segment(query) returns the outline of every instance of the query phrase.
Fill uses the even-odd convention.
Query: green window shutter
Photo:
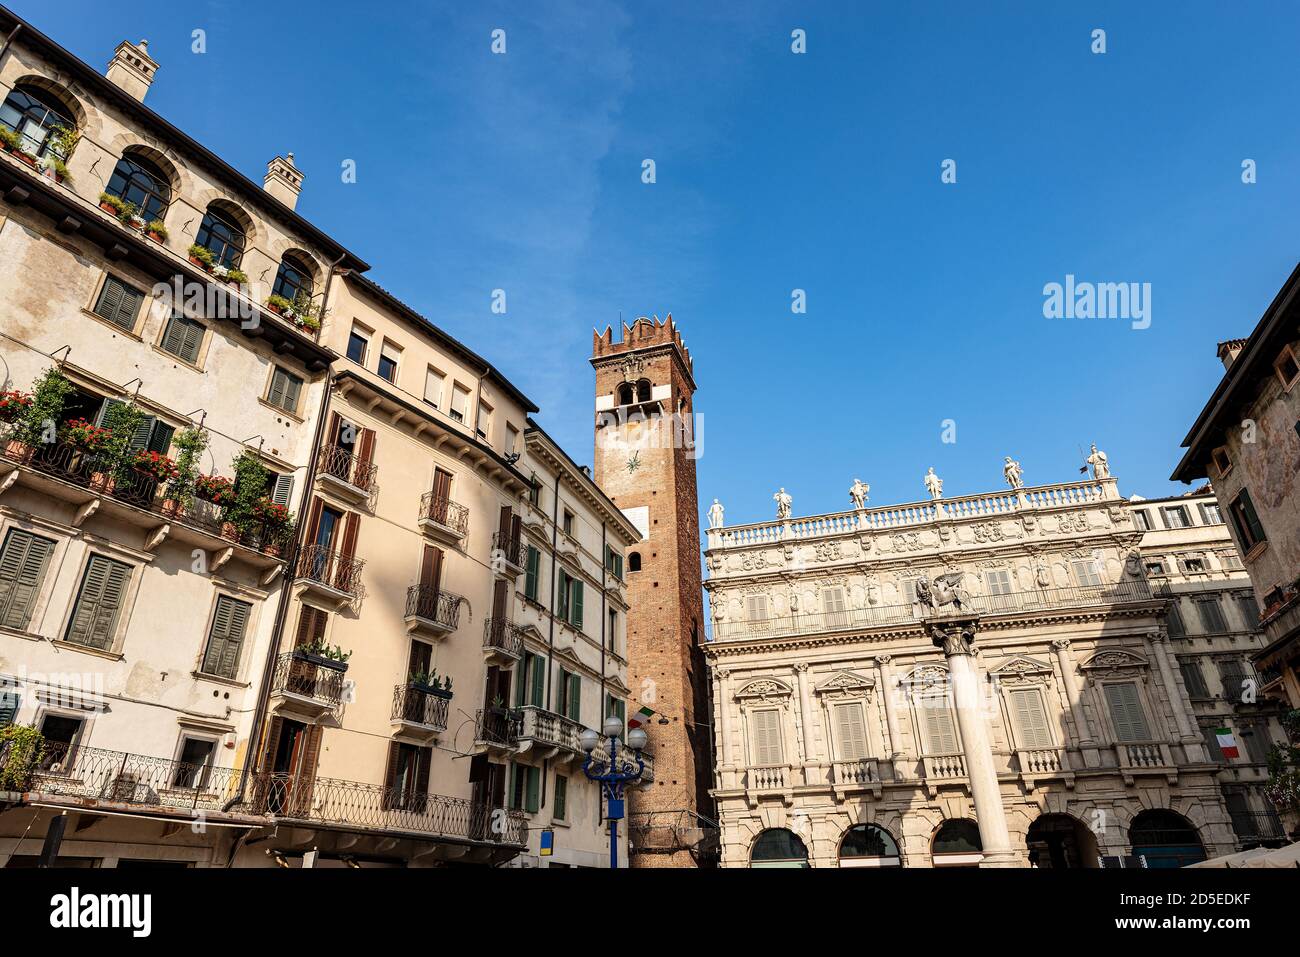
[[[173,316],[168,322],[161,345],[162,350],[192,364],[197,363],[205,326],[184,316]]]
[[[532,659],[530,676],[531,680],[531,689],[529,703],[537,707],[543,707],[545,691],[546,661],[542,656],[534,655]]]
[[[1105,696],[1119,742],[1149,741],[1151,736],[1140,701],[1136,685],[1131,682],[1105,684]]]
[[[240,651],[252,605],[221,594],[218,599],[201,670],[205,673],[227,678],[234,678],[237,671]]]
[[[835,704],[835,724],[837,739],[837,752],[841,760],[858,760],[867,756],[866,731],[861,703],[856,701]]]
[[[166,456],[170,451],[171,444],[175,431],[174,427],[160,421],[155,421],[148,442],[147,449],[152,452],[156,452]]]
[[[561,821],[566,820],[567,814],[567,777],[562,775],[557,774],[555,778],[554,799],[554,818]]]
[[[577,628],[581,629],[583,625],[583,583],[580,581],[573,581],[573,597],[570,622]]]
[[[0,624],[15,629],[25,629],[30,621],[31,612],[55,545],[53,541],[36,536],[19,529],[11,529],[0,552]]]
[[[562,570],[557,573],[556,586],[556,616],[563,620],[568,621],[569,597],[569,576]]]
[[[568,687],[566,705],[567,705],[566,716],[572,720],[581,721],[581,677],[576,674],[568,674],[567,679]]]
[[[527,548],[526,577],[525,582],[525,597],[536,602],[538,591],[538,573],[540,552],[530,544]]]
[[[285,403],[283,407],[288,411],[292,412],[296,412],[299,404],[299,396],[302,384],[302,380],[292,374],[286,373],[287,380],[284,395]]]
[[[156,419],[151,416],[146,416],[139,423],[132,437],[129,451],[134,452],[145,450],[149,445]]]
[[[536,814],[540,806],[539,798],[540,786],[540,771],[537,767],[529,766],[526,769],[525,786],[526,790],[525,797],[525,811]]]
[[[1009,697],[1021,748],[1034,749],[1048,748],[1052,746],[1052,738],[1040,694],[1036,688],[1011,690]]]
[[[518,775],[518,765],[512,761],[510,765],[508,788],[507,791],[507,804],[512,809],[519,809],[519,803],[516,790]]]
[[[13,724],[21,703],[21,694],[15,690],[0,690],[0,728],[6,727]]]
[[[521,707],[525,704],[527,683],[527,677],[533,656],[530,652],[525,651],[522,656],[519,672],[519,679],[515,684],[515,707]]]
[[[95,314],[111,323],[129,331],[134,329],[136,318],[144,298],[143,293],[123,283],[114,277],[107,276],[94,309]]]
[[[124,597],[132,566],[93,554],[83,576],[81,588],[66,636],[67,641],[101,649],[107,649],[112,641],[114,630]]]
[[[285,372],[277,367],[273,371],[269,390],[267,398],[268,403],[277,407],[283,407],[285,394],[286,382]]]

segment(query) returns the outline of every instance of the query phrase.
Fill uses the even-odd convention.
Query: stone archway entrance
[[[1082,823],[1068,814],[1044,814],[1034,821],[1026,835],[1026,845],[1031,866],[1047,869],[1077,869],[1098,867],[1098,848],[1094,834]]]
[[[1143,811],[1137,815],[1130,826],[1129,835],[1133,855],[1144,857],[1148,868],[1179,868],[1205,860],[1206,852],[1195,827],[1182,816],[1172,811],[1161,809]]]

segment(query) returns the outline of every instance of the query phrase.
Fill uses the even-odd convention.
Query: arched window
[[[874,824],[860,824],[849,829],[845,834],[840,844],[839,855],[841,867],[900,866],[901,857],[896,843],[888,831]]]
[[[215,206],[210,206],[205,215],[196,236],[196,244],[203,246],[212,252],[214,264],[233,269],[239,267],[245,245],[245,233],[233,215]]]
[[[950,819],[945,821],[936,832],[932,840],[932,863],[936,866],[977,866],[982,858],[982,844],[977,825],[974,821],[963,819]]]
[[[801,839],[791,831],[784,829],[769,829],[762,832],[756,840],[751,851],[751,868],[808,868],[807,851]]]
[[[637,384],[637,402],[651,402],[651,383],[647,379],[642,379]]]
[[[627,568],[629,572],[640,572],[642,563],[641,556],[639,552],[632,552],[628,554]]]
[[[314,283],[310,268],[298,258],[287,254],[281,261],[272,289],[272,293],[282,297],[291,303],[297,302],[300,295],[310,299],[314,291]]]
[[[632,384],[625,382],[618,387],[618,406],[631,405],[634,400],[634,389]]]
[[[26,85],[18,85],[6,98],[0,109],[0,123],[23,137],[22,148],[38,157],[50,152],[66,161],[67,156],[59,140],[55,135],[60,129],[74,130],[74,123],[69,117],[67,109],[48,93]]]
[[[1168,868],[1183,867],[1206,859],[1205,851],[1195,828],[1183,816],[1168,810],[1157,809],[1143,811],[1136,816],[1130,826],[1129,835],[1133,856],[1145,856],[1147,868]]]
[[[107,184],[106,192],[131,203],[146,222],[163,219],[170,203],[171,189],[168,177],[155,164],[136,154],[127,154],[119,160]]]

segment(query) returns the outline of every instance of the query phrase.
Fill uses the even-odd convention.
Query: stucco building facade
[[[870,507],[864,486],[855,482],[853,511],[793,518],[790,499],[778,492],[778,521],[733,526],[713,521],[705,551],[714,638],[708,645],[718,763],[713,792],[722,829],[723,866],[997,866],[1094,867],[1100,864],[1170,866],[1239,847],[1224,802],[1218,757],[1210,752],[1180,672],[1180,654],[1194,655],[1185,638],[1170,638],[1165,597],[1147,574],[1145,536],[1102,454],[1089,481],[1020,488],[1018,465],[1008,490],[946,499],[937,476],[927,476],[929,499],[895,506]],[[1245,577],[1217,569],[1206,587],[1242,589]],[[1227,550],[1223,534],[1215,529],[1203,551]],[[1164,581],[1182,590],[1194,575]]]

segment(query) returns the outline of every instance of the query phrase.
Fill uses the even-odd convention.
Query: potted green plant
[[[0,125],[0,146],[4,151],[15,153],[21,149],[21,145],[22,139],[21,135],[12,130],[7,127]]]
[[[49,142],[50,145],[62,160],[70,159],[82,135],[77,129],[57,125],[52,131]]]
[[[138,450],[131,461],[134,469],[157,483],[171,482],[178,475],[175,461],[163,454],[149,450]]]
[[[206,247],[196,243],[190,245],[187,251],[187,255],[191,263],[202,268],[207,272],[211,272],[213,267],[213,256],[210,250]]]
[[[437,681],[437,674],[436,670],[431,673],[421,670],[417,670],[410,673],[408,677],[408,687],[414,690],[427,694],[432,694]]]
[[[256,531],[260,523],[258,513],[268,484],[269,472],[254,454],[244,449],[233,460],[234,477],[231,490],[231,500],[225,509],[222,535],[236,541],[241,541]]]
[[[30,790],[33,776],[44,753],[44,737],[36,728],[16,725],[9,725],[0,730],[0,751],[6,758],[0,766],[0,791],[23,792]]]
[[[145,231],[146,235],[152,240],[160,244],[165,242],[168,237],[168,232],[164,224],[158,220],[154,220],[146,224]]]
[[[300,660],[307,661],[320,666],[341,672],[346,672],[348,667],[347,663],[351,656],[351,652],[345,652],[338,646],[330,646],[321,641],[295,649],[294,656]]]
[[[101,192],[98,199],[99,205],[102,210],[120,218],[124,209],[125,203],[121,198],[106,192]]]
[[[145,413],[132,402],[119,402],[109,405],[102,418],[103,426],[102,431],[109,434],[97,458],[108,477],[106,488],[110,491],[116,486],[130,487],[136,474],[135,452],[132,448],[133,437],[140,431],[146,419]],[[95,478],[92,474],[92,487]]]
[[[266,301],[267,308],[272,312],[278,315],[288,316],[292,311],[292,303],[285,298],[276,294],[272,294]]]
[[[64,161],[53,152],[48,152],[38,159],[37,165],[41,172],[48,177],[54,179],[56,183],[71,182],[72,178]]]
[[[449,700],[452,698],[452,680],[450,676],[445,676],[440,687],[437,682],[436,671],[429,693],[436,697],[443,698]]]
[[[6,454],[21,461],[28,461],[37,445],[54,443],[57,439],[57,424],[61,417],[67,399],[75,389],[57,366],[52,366],[39,377],[33,387],[30,403],[16,421],[14,430],[6,448]]]
[[[280,555],[281,543],[287,539],[293,524],[293,516],[286,507],[275,502],[264,496],[254,503],[251,509],[251,516],[254,523],[260,526],[263,533],[264,551],[274,557]]]
[[[241,270],[236,268],[229,268],[224,278],[226,282],[237,287],[242,286],[247,284],[249,280],[247,274]]]
[[[202,428],[188,428],[180,431],[173,438],[173,444],[176,448],[175,473],[167,485],[163,509],[169,514],[181,515],[192,508],[197,494],[197,483],[201,477],[198,472],[199,458],[208,445],[208,434]]]

